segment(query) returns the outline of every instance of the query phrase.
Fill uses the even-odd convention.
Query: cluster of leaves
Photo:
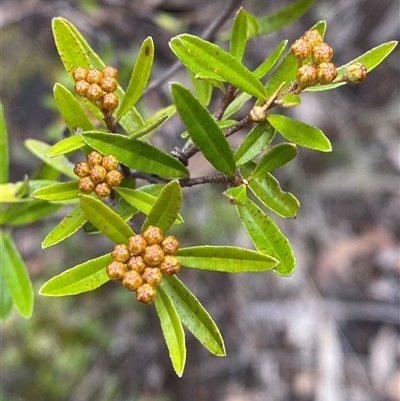
[[[290,275],[295,266],[295,260],[289,241],[270,217],[249,195],[271,211],[284,218],[295,218],[299,203],[293,194],[283,191],[271,172],[296,157],[298,145],[324,152],[331,151],[330,142],[320,129],[278,114],[269,114],[256,124],[249,116],[239,121],[231,118],[249,99],[256,98],[255,107],[263,107],[266,111],[274,106],[293,107],[301,102],[292,90],[298,64],[289,52],[283,56],[288,42],[283,40],[253,72],[242,63],[247,40],[253,36],[279,28],[308,7],[313,1],[296,1],[288,8],[267,17],[256,18],[241,8],[236,15],[230,34],[229,51],[193,35],[181,34],[170,40],[170,48],[187,69],[193,82],[194,92],[178,83],[171,83],[170,88],[173,103],[145,120],[135,107],[148,83],[154,56],[154,45],[150,37],[142,42],[126,92],[119,86],[116,93],[121,100],[112,122],[105,120],[98,109],[89,102],[79,99],[60,83],[54,86],[54,100],[72,135],[51,146],[38,140],[26,140],[26,147],[44,163],[36,176],[14,183],[7,183],[8,169],[7,134],[3,116],[1,120],[1,202],[7,204],[1,211],[1,247],[3,252],[2,317],[8,315],[13,303],[24,317],[29,317],[32,311],[33,291],[24,265],[12,240],[10,228],[38,220],[67,205],[72,205],[69,212],[50,232],[42,242],[43,248],[58,244],[83,227],[86,232],[103,234],[119,245],[135,234],[128,222],[135,214],[141,212],[147,215],[141,230],[150,225],[159,226],[164,232],[176,224],[184,223],[179,211],[182,200],[182,187],[206,183],[225,183],[229,187],[224,193],[228,200],[227,207],[234,207],[256,250],[227,246],[196,246],[179,249],[175,255],[184,267],[235,273],[247,271],[259,272],[271,269],[281,275]],[[175,275],[164,279],[158,288],[155,305],[174,368],[178,375],[183,373],[186,351],[183,323],[211,353],[225,355],[224,341],[215,323],[199,301]],[[80,195],[73,166],[64,155],[79,150],[86,154],[94,149],[105,155],[113,154],[124,167],[124,181],[114,189],[112,201],[104,202],[94,195]],[[50,296],[72,295],[96,289],[108,281],[105,266],[112,260],[109,253],[71,268],[52,278],[41,287],[40,294]],[[71,23],[63,18],[55,18],[52,23],[55,42],[62,61],[69,76],[76,67],[103,69],[105,64]],[[186,129],[181,135],[188,139],[183,149],[167,153],[149,143],[151,134],[177,111]],[[371,71],[395,48],[397,42],[389,42],[375,48],[357,58]],[[189,158],[200,151],[217,172],[211,176],[191,178],[188,168]],[[241,129],[254,124],[237,149],[232,149],[226,138]],[[208,107],[214,87],[221,91],[222,97],[217,111],[212,115]],[[328,90],[344,84],[340,83],[311,87],[307,91]],[[288,141],[271,146],[276,132]],[[326,22],[320,21],[313,28],[325,35]],[[136,178],[146,179],[150,184],[137,188]],[[97,126],[87,114],[88,110],[98,119]],[[125,133],[115,134],[117,123]],[[67,182],[59,180],[61,175],[70,178]],[[261,81],[269,73],[266,83]],[[345,69],[338,67],[339,75]]]

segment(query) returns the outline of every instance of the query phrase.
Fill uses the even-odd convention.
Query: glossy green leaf
[[[5,319],[10,313],[12,309],[13,303],[12,299],[5,282],[1,277],[0,282],[0,319]]]
[[[172,50],[181,61],[190,69],[196,73],[204,71],[210,71],[216,74],[239,89],[258,98],[264,99],[266,96],[266,92],[261,82],[241,63],[230,54],[218,46],[195,36],[187,34],[183,34],[173,38],[170,42],[170,46]]]
[[[74,179],[78,179],[77,178],[73,171],[73,164],[68,161],[64,156],[58,156],[50,159],[47,155],[50,148],[50,145],[35,139],[27,139],[25,142],[25,146],[36,156],[45,163],[69,177]]]
[[[247,249],[230,246],[196,246],[194,247],[182,248],[177,251],[175,255],[182,265],[187,267],[208,270],[235,273],[249,271],[257,272],[258,271],[270,270],[276,266],[278,262],[275,258]]]
[[[53,201],[57,201],[73,199],[77,199],[80,193],[78,186],[78,181],[73,181],[71,182],[65,182],[59,183],[45,187],[43,187],[35,191],[31,196],[35,198],[44,200]]]
[[[42,248],[46,248],[62,241],[70,236],[76,232],[86,222],[86,218],[84,213],[80,206],[81,205],[76,205],[49,233],[42,242]]]
[[[6,183],[8,181],[9,161],[8,138],[7,128],[5,119],[4,114],[3,106],[0,101],[0,184]]]
[[[39,292],[41,295],[50,296],[63,296],[74,295],[94,290],[109,281],[109,278],[106,272],[106,267],[112,260],[110,253],[99,257],[77,265],[48,280],[41,288]]]
[[[301,146],[325,152],[329,152],[332,150],[330,142],[321,130],[315,127],[279,114],[267,115],[267,119],[275,129],[277,131],[283,136],[290,141]]]
[[[178,177],[190,175],[187,169],[179,160],[153,146],[138,140],[132,139],[122,135],[92,131],[81,134],[85,142],[93,148],[104,154],[112,154],[118,158],[119,162],[129,167],[142,171],[166,177]]]
[[[178,181],[175,180],[168,183],[161,192],[145,220],[142,226],[142,231],[146,229],[148,226],[153,225],[161,228],[165,232],[172,226],[178,217],[180,207],[182,200],[182,193],[180,185]]]
[[[250,200],[244,205],[238,205],[237,210],[241,221],[245,229],[252,241],[258,251],[264,254],[270,255],[279,261],[278,265],[274,267],[274,270],[281,275],[287,275],[291,274],[295,267],[295,258],[292,249],[288,240],[271,218],[264,213],[257,205]]]
[[[241,184],[243,185],[232,187],[226,190],[223,194],[228,200],[231,204],[236,205],[242,205],[246,204],[247,200],[247,189],[245,184]]]
[[[263,151],[267,145],[271,142],[274,136],[275,130],[269,122],[266,120],[260,123],[259,123],[253,127],[251,131],[247,134],[245,138],[234,153],[234,158],[237,166],[241,166],[251,160]]]
[[[287,163],[293,159],[297,154],[297,149],[296,145],[289,143],[281,143],[274,146],[261,158],[256,167],[251,177],[253,178],[265,175],[267,173]]]
[[[267,173],[264,177],[258,177],[250,180],[248,185],[250,189],[264,205],[280,216],[287,218],[295,218],[299,206],[299,202],[291,193],[282,191],[279,185],[279,183],[271,174]],[[249,163],[241,167],[241,173],[245,179],[250,176],[256,163]]]
[[[84,131],[93,130],[93,125],[88,117],[83,110],[81,106],[73,94],[66,88],[62,84],[56,83],[53,90],[53,93],[57,107],[60,112],[70,131],[73,132],[78,128],[80,128]]]
[[[167,293],[171,299],[174,305],[179,317],[182,322],[194,336],[198,339],[200,343],[212,353],[219,356],[224,356],[226,353],[223,339],[219,331],[217,326],[207,311],[189,289],[175,276],[165,276],[160,285]]]
[[[33,201],[31,194],[37,189],[57,183],[57,181],[49,180],[28,180],[26,181],[21,181],[13,183],[0,184],[0,203],[14,203],[29,202]]]
[[[85,144],[85,143],[80,135],[76,134],[75,134],[61,140],[51,147],[48,152],[48,157],[53,157],[65,154],[81,148],[86,145]]]
[[[108,206],[99,200],[87,195],[81,195],[80,200],[80,205],[87,219],[98,229],[112,241],[117,244],[122,244],[126,243],[129,237],[135,234],[129,225],[127,225],[123,219]]]
[[[115,115],[117,119],[123,116],[127,111],[133,107],[140,97],[147,84],[150,74],[154,56],[154,44],[151,37],[147,37],[143,42],[139,51],[133,70],[128,86],[127,90]]]
[[[243,57],[245,50],[247,38],[248,31],[247,26],[247,14],[241,6],[234,19],[230,41],[230,54],[234,57],[239,61],[241,61]]]
[[[227,175],[232,175],[235,170],[235,163],[233,158],[233,154],[227,141],[219,126],[206,108],[193,96],[189,90],[179,84],[171,84],[171,93],[179,114],[191,138],[210,163],[218,170]]]
[[[200,103],[206,106],[208,105],[211,99],[212,93],[212,87],[210,83],[205,80],[199,79],[198,79],[196,74],[194,74],[191,70],[187,70],[189,76],[196,93],[196,96]]]
[[[271,53],[260,65],[260,66],[255,69],[253,73],[257,78],[261,78],[265,76],[277,63],[282,55],[283,52],[286,48],[288,41],[289,40],[285,40],[281,42],[277,45],[277,46]]]
[[[2,276],[14,304],[22,316],[26,318],[30,318],[33,309],[34,297],[32,285],[27,270],[10,234],[0,231],[0,245],[2,262],[1,265]]]
[[[162,287],[158,287],[155,299],[155,307],[160,320],[161,326],[173,367],[177,375],[181,377],[185,366],[186,356],[185,335],[177,312],[168,294],[164,291]]]

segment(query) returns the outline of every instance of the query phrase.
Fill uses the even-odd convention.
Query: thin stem
[[[216,121],[220,121],[224,113],[231,102],[235,99],[236,95],[236,87],[229,83],[228,90],[224,93],[222,95],[221,101],[215,114],[214,117]]]

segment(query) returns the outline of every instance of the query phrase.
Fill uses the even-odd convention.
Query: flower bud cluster
[[[96,151],[91,151],[86,158],[87,162],[79,162],[75,164],[74,173],[79,177],[78,186],[81,192],[90,193],[93,191],[100,197],[106,197],[111,193],[111,188],[120,184],[123,177],[122,173],[117,170],[119,163],[117,158],[112,155],[104,156]]]
[[[79,95],[85,97],[95,105],[95,106],[109,114],[110,114],[118,107],[119,101],[118,96],[114,93],[118,86],[117,77],[119,72],[114,67],[106,66],[103,70],[95,69],[88,69],[81,67],[74,69],[72,74],[75,82],[75,92]]]
[[[110,279],[115,280],[120,280],[123,286],[129,290],[136,292],[137,301],[147,304],[152,302],[156,295],[156,287],[162,280],[164,275],[174,275],[180,271],[180,263],[177,258],[173,255],[178,249],[179,243],[174,236],[168,236],[164,237],[161,228],[154,226],[148,226],[142,234],[138,234],[130,237],[126,244],[119,244],[115,245],[111,253],[113,261],[106,267],[106,271]]]

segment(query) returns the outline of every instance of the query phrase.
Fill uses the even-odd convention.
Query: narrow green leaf
[[[33,201],[31,194],[37,189],[57,183],[57,181],[49,180],[28,180],[26,181],[21,181],[13,183],[0,184],[0,203],[7,203],[11,202],[14,203],[29,202]]]
[[[12,309],[13,303],[11,296],[6,285],[5,281],[1,275],[0,277],[0,319],[5,319],[10,313]]]
[[[42,242],[42,247],[43,249],[56,244],[62,241],[70,236],[76,232],[86,221],[85,215],[79,204],[77,205],[60,221],[60,223],[52,229]]]
[[[35,139],[27,139],[25,142],[25,146],[36,156],[45,163],[69,177],[74,179],[78,179],[77,178],[73,171],[73,164],[68,161],[64,156],[59,156],[52,158],[48,158],[47,154],[50,148],[50,145]]]
[[[127,90],[115,115],[117,119],[121,118],[128,110],[132,108],[140,97],[147,84],[150,74],[154,56],[154,44],[151,37],[147,37],[143,42],[139,51],[133,70],[128,86]]]
[[[207,83],[213,87],[219,88],[222,92],[225,92],[225,88],[224,83],[225,80],[218,75],[210,71],[202,71],[195,74],[195,80]]]
[[[33,309],[34,297],[32,285],[25,265],[18,251],[10,234],[0,231],[0,247],[2,259],[2,275],[13,302],[16,307],[22,316],[26,318],[30,318]]]
[[[104,154],[112,154],[117,157],[120,163],[132,168],[165,177],[178,177],[190,175],[187,169],[179,160],[153,146],[138,140],[128,138],[122,135],[91,131],[82,133],[82,137],[87,144],[98,151]]]
[[[140,129],[144,126],[144,122],[142,117],[139,113],[135,107],[133,107],[127,112],[123,115],[119,121],[119,123],[124,129],[127,133],[130,133]],[[119,97],[118,93],[118,89],[116,93]]]
[[[300,97],[297,95],[292,93],[288,93],[278,100],[279,102],[280,103],[276,102],[280,107],[287,108],[291,108],[300,105],[301,101]]]
[[[273,114],[271,115],[267,115],[267,119],[275,129],[277,131],[288,140],[298,145],[325,152],[329,152],[332,150],[330,142],[320,129],[282,115]]]
[[[258,271],[270,270],[276,266],[278,262],[275,258],[247,249],[230,246],[196,246],[194,247],[182,248],[177,251],[175,255],[182,265],[192,268],[234,273],[249,271],[257,272]]]
[[[236,205],[242,205],[246,204],[247,200],[247,191],[246,186],[247,185],[243,184],[242,185],[235,187],[230,188],[226,190],[223,194],[228,200],[231,204]]]
[[[230,43],[230,54],[234,57],[239,61],[241,61],[243,57],[245,50],[248,32],[247,25],[247,14],[241,6],[234,19],[231,36]]]
[[[53,277],[44,284],[39,291],[40,295],[51,296],[63,296],[74,295],[94,290],[109,281],[109,278],[106,272],[106,267],[112,260],[110,253],[99,257],[77,265]]]
[[[251,95],[243,92],[236,96],[235,98],[229,105],[225,111],[223,117],[225,119],[229,118],[231,116],[240,110],[241,110],[242,106],[249,100],[251,99]]]
[[[230,146],[220,128],[206,108],[193,96],[189,90],[179,84],[175,83],[171,85],[171,93],[179,114],[191,138],[210,163],[218,170],[227,175],[232,175],[235,170],[235,163]]]
[[[264,175],[269,172],[287,163],[293,159],[297,154],[297,149],[296,145],[289,143],[282,143],[274,146],[261,158],[256,167],[251,177],[253,178]]]
[[[122,244],[126,243],[129,237],[135,234],[129,225],[127,225],[124,220],[109,207],[99,200],[87,195],[81,195],[80,202],[81,207],[87,219],[97,228],[112,241],[118,244]]]
[[[255,69],[253,73],[257,78],[261,78],[263,77],[276,65],[280,58],[283,52],[286,48],[288,41],[289,40],[284,40],[277,45],[277,46],[263,62]]]
[[[134,139],[138,139],[152,132],[158,128],[162,123],[166,121],[169,117],[167,114],[163,114],[157,119],[147,124],[146,122],[143,128],[137,130],[130,134],[129,133],[129,138]]]
[[[245,138],[239,146],[234,154],[234,158],[237,166],[241,166],[251,160],[263,151],[267,145],[271,142],[274,136],[275,130],[269,122],[266,120],[253,127],[251,131],[247,134]]]
[[[256,97],[262,99],[266,98],[266,92],[261,82],[242,64],[231,55],[218,46],[195,36],[187,34],[183,34],[173,38],[170,42],[170,46],[173,51],[189,69],[196,73],[204,71],[210,71],[215,73],[225,80],[239,89]]]
[[[53,157],[65,154],[81,148],[86,145],[85,144],[85,143],[80,135],[76,134],[75,134],[61,140],[52,146],[49,150],[47,154],[48,157]]]
[[[292,249],[288,240],[271,218],[267,215],[252,201],[250,199],[245,205],[239,205],[236,207],[241,221],[245,229],[252,241],[258,251],[264,254],[270,255],[279,261],[278,265],[274,267],[274,270],[281,275],[290,275],[295,267],[295,258]]]
[[[211,100],[212,92],[212,87],[210,83],[205,80],[201,79],[198,79],[196,74],[195,74],[190,70],[188,69],[187,71],[190,78],[193,86],[195,90],[197,98],[200,102],[202,104],[206,106],[208,105]]]
[[[5,120],[3,106],[0,101],[0,184],[6,183],[8,181],[9,161],[8,138],[6,122]]]
[[[186,356],[185,335],[176,310],[168,294],[164,291],[162,287],[158,287],[155,299],[155,307],[160,320],[161,326],[173,367],[177,375],[181,377],[185,366]]]
[[[44,200],[53,201],[57,201],[73,199],[78,199],[80,192],[78,186],[78,181],[73,181],[71,182],[67,182],[59,183],[45,187],[43,187],[35,191],[31,196],[35,198]]]
[[[187,287],[175,276],[165,276],[160,285],[167,293],[171,299],[175,307],[179,317],[182,322],[194,336],[198,339],[200,343],[212,353],[219,356],[224,356],[226,353],[223,339],[219,331],[217,326],[207,311],[199,301]]]
[[[226,129],[238,123],[237,122],[236,120],[226,119],[224,120],[216,121],[217,125],[222,129]],[[190,137],[188,131],[184,131],[181,135],[182,138]]]

